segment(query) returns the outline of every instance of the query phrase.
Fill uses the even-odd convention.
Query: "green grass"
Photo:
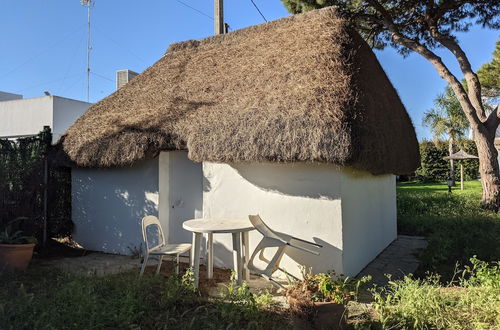
[[[401,234],[425,236],[429,243],[428,248],[420,253],[421,265],[416,275],[423,275],[428,271],[440,274],[444,280],[449,280],[453,275],[456,263],[466,264],[471,257],[475,255],[480,259],[490,262],[500,260],[500,216],[490,211],[485,210],[480,207],[481,191],[480,181],[466,181],[465,190],[461,191],[458,184],[451,193],[447,193],[447,185],[443,183],[428,184],[418,183],[402,183],[397,186],[398,222],[398,232]]]
[[[289,327],[284,313],[278,308],[272,306],[269,295],[256,295],[249,292],[247,286],[237,287],[232,283],[223,297],[210,299],[200,296],[189,281],[190,277],[176,277],[148,276],[138,279],[136,272],[102,277],[80,277],[63,273],[42,271],[33,268],[24,273],[0,273],[0,329],[7,329],[201,329],[259,329],[263,328],[280,329]]]
[[[406,192],[439,193],[448,193],[448,187],[446,182],[432,183],[406,182],[402,183],[399,183],[397,187],[399,192]],[[452,189],[452,194],[462,196],[467,196],[471,195],[476,196],[480,198],[482,190],[480,181],[464,181],[464,190],[460,190],[460,181],[456,181],[456,185]]]
[[[488,264],[473,258],[471,267],[467,267],[460,272],[455,280],[443,287],[439,276],[429,276],[421,280],[408,276],[400,281],[390,281],[388,287],[374,291],[374,306],[378,315],[377,324],[384,329],[500,329],[500,263]]]

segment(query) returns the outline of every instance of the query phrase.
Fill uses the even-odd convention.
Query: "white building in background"
[[[22,95],[0,92],[0,138],[15,138],[31,136],[35,135],[42,131],[44,126],[49,126],[53,134],[53,144],[57,141],[67,128],[73,124],[92,104],[85,102],[52,95],[48,95],[40,97],[23,99]]]

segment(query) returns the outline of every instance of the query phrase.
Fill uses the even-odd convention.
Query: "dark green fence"
[[[44,237],[65,237],[71,235],[72,230],[71,211],[71,177],[70,168],[59,166],[54,156],[54,148],[51,144],[52,138],[51,129],[47,127],[36,136],[21,138],[14,140],[0,139],[0,229],[4,227],[14,219],[23,218],[12,224],[12,228],[22,230],[27,235],[36,236],[40,243],[44,241]]]

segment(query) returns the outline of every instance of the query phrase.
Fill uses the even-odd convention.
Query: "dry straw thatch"
[[[191,160],[223,162],[325,162],[352,167],[376,174],[389,173],[400,174],[412,172],[419,164],[418,146],[413,126],[396,92],[367,44],[338,16],[334,8],[326,8],[198,41],[189,41],[171,45],[166,54],[156,63],[115,93],[94,105],[68,130],[62,140],[64,150],[74,162],[81,166],[105,167],[127,165],[148,157],[153,157],[163,150],[188,149]]]

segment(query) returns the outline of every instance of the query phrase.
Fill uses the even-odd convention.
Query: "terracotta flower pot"
[[[29,244],[0,244],[0,271],[7,270],[26,270],[32,257],[35,244],[31,243]]]
[[[344,318],[345,307],[344,305],[331,302],[314,302],[316,313],[314,320],[315,325],[317,329],[345,329],[346,327],[345,316]]]
[[[291,295],[287,295],[287,299],[290,305],[290,308],[293,313],[299,317],[309,319],[309,321],[313,322],[316,329],[343,329],[347,328],[346,319],[344,316],[345,309],[344,305],[332,302],[313,302],[309,299],[301,299]]]

